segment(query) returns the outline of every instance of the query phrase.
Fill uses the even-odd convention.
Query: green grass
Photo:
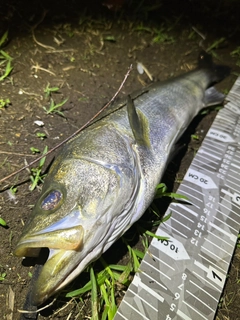
[[[78,297],[81,299],[86,294],[91,293],[91,297],[92,319],[99,320],[107,319],[109,320],[113,319],[117,309],[116,300],[115,302],[116,290],[117,284],[130,285],[129,277],[134,268],[131,262],[127,266],[115,265],[111,265],[107,264],[101,256],[100,261],[103,267],[103,269],[97,272],[94,267],[94,263],[89,267],[87,271],[90,271],[90,281],[86,283],[86,285],[79,289],[67,293],[65,297]],[[137,255],[132,248],[129,248],[133,259],[135,260],[135,267],[139,266]]]
[[[30,147],[30,149],[33,154],[40,153],[40,150],[39,149],[34,147]]]
[[[10,102],[10,99],[0,99],[0,109],[5,107],[9,106]]]
[[[30,178],[31,182],[32,182],[29,188],[31,190],[29,191],[33,191],[39,184],[40,183],[42,183],[45,176],[45,174],[42,174],[42,170],[46,159],[46,156],[39,161],[39,163],[38,167],[34,168],[31,169],[31,173]],[[43,155],[47,153],[48,149],[47,145],[44,149],[43,154]]]
[[[17,187],[13,186],[10,188],[10,192],[14,195],[16,194],[18,190]]]
[[[193,134],[191,135],[191,139],[195,141],[199,141],[199,135]]]
[[[0,39],[0,48],[4,46],[8,39],[8,31],[6,31],[2,36]]]
[[[92,315],[92,320],[97,320],[99,319],[98,314],[98,300],[97,283],[97,279],[96,279],[94,271],[92,265],[90,268],[90,272],[91,290],[91,297]]]
[[[38,132],[37,131],[36,136],[42,140],[43,140],[48,137],[47,136],[45,133],[44,133]]]
[[[5,64],[5,69],[4,73],[0,76],[0,81],[2,81],[7,77],[9,76],[13,68],[11,65],[11,60],[2,60],[4,61],[0,62],[0,66]],[[5,54],[5,57],[6,55],[6,53],[5,53],[1,50],[0,51],[0,59],[3,59],[4,55],[2,54]]]
[[[139,267],[141,262],[148,247],[146,245],[144,252],[131,247],[126,238],[122,237],[122,241],[127,247],[129,255],[129,261],[127,265],[119,265],[109,264],[101,257],[99,260],[103,267],[100,271],[95,269],[93,262],[90,267],[85,271],[90,272],[90,280],[81,288],[67,293],[66,296],[70,298],[74,297],[78,297],[79,299],[83,299],[91,293],[91,311],[92,315],[91,319],[100,320],[106,320],[104,319],[112,320],[114,317],[117,311],[116,297],[119,285],[126,288],[130,285],[132,277],[136,272],[139,272]],[[155,235],[149,232],[148,234],[155,236]]]
[[[153,36],[152,41],[152,43],[167,43],[171,44],[171,43],[175,42],[175,39],[167,33],[166,27],[162,26],[160,28],[156,28],[148,27],[144,26],[143,23],[140,23],[136,28],[135,26],[134,31],[136,31],[140,33],[145,32],[145,33],[149,33]]]
[[[7,275],[5,272],[1,272],[3,273],[0,273],[0,281],[6,280],[5,279]]]
[[[5,52],[7,51],[0,50],[0,81],[2,81],[9,76],[13,68],[11,64],[11,63],[13,59],[12,57]],[[8,31],[6,31],[2,36],[0,39],[0,48],[4,46],[7,41],[8,37]]]
[[[240,66],[240,46],[239,46],[229,54],[232,55],[230,56],[237,58],[237,60],[236,65],[239,66]]]
[[[163,183],[159,183],[156,188],[156,192],[155,199],[158,199],[164,197],[169,197],[176,200],[188,200],[188,198],[186,196],[171,192],[167,192],[167,186]]]
[[[48,109],[45,107],[42,108],[47,112],[45,113],[49,114],[56,113],[64,117],[64,116],[63,112],[58,109],[60,108],[67,102],[68,98],[57,104],[56,105],[54,101],[51,97],[50,104],[50,105]]]
[[[56,104],[53,98],[52,99],[53,94],[59,93],[59,87],[50,87],[50,83],[48,83],[44,90],[45,96],[49,102],[49,98],[50,100],[50,104],[48,108],[44,106],[43,107],[44,111],[45,109],[46,114],[51,114],[56,113],[64,117],[64,115],[62,111],[60,110],[59,109],[67,102],[68,98],[59,103]],[[43,136],[44,135],[40,136],[39,134],[39,137],[44,139]]]
[[[0,226],[6,227],[7,225],[6,221],[0,217]]]
[[[214,51],[212,50],[218,49],[226,40],[223,36],[222,38],[215,40],[206,50],[206,52],[211,53],[212,56],[217,57],[217,53]]]
[[[52,96],[52,93],[57,93],[59,91],[59,87],[50,87],[50,83],[48,83],[45,89],[44,88],[44,92],[46,97],[47,98]]]

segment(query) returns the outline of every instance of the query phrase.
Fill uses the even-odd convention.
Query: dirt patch
[[[206,3],[184,2],[174,7],[167,2],[149,1],[126,1],[120,11],[111,11],[99,1],[50,1],[32,1],[30,7],[25,1],[11,1],[0,5],[0,37],[9,29],[8,41],[2,49],[13,59],[11,63],[13,69],[10,75],[0,82],[0,99],[11,101],[0,109],[0,178],[6,176],[36,158],[30,149],[32,146],[42,152],[46,145],[50,149],[81,126],[107,102],[117,90],[131,64],[133,65],[133,71],[125,84],[120,97],[151,82],[147,74],[139,75],[136,66],[138,61],[144,65],[155,80],[162,80],[189,70],[194,65],[202,45],[206,49],[212,46],[217,59],[233,68],[232,75],[218,86],[221,91],[229,90],[236,79],[238,58],[231,55],[239,44],[238,12],[239,8],[237,2],[213,1]],[[16,185],[18,190],[14,195],[8,190],[0,192],[0,205],[1,215],[9,227],[0,229],[0,275],[6,274],[5,279],[0,282],[0,319],[9,319],[10,312],[7,298],[11,287],[15,295],[13,320],[18,318],[17,309],[22,308],[30,280],[28,273],[33,271],[33,267],[26,267],[12,253],[26,221],[39,194],[38,188],[30,192],[29,172],[25,171],[2,184],[2,191]],[[193,130],[199,137],[199,141],[190,141],[183,158],[179,155],[166,174],[164,182],[176,190],[177,180],[181,180],[216,114],[215,110],[204,117],[198,117],[198,124]],[[228,280],[217,315],[217,319],[240,319],[239,312],[239,248],[236,249]],[[79,305],[73,300],[66,309],[57,315],[40,315],[38,319],[72,319],[89,317],[88,306],[84,308],[84,313],[80,310],[84,304]],[[57,113],[46,113],[52,100],[54,105],[62,103],[65,99],[69,100],[59,108],[64,117]],[[126,251],[123,247],[113,259],[114,263],[127,261]],[[53,153],[45,162],[44,171],[54,156]],[[109,259],[115,250],[111,249],[105,255]],[[0,65],[0,77],[4,71],[4,65]],[[45,124],[39,127],[34,121],[41,121]],[[57,92],[49,92],[49,88],[57,88]],[[199,33],[207,36],[204,42]],[[36,133],[43,133],[42,140]],[[219,46],[213,45],[218,40]],[[113,248],[120,247],[120,242]],[[67,317],[72,311],[72,317]]]

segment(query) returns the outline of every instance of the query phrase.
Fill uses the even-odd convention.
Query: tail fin
[[[198,67],[202,69],[206,69],[209,70],[210,74],[211,84],[218,83],[229,75],[231,70],[230,67],[223,65],[215,65],[212,60],[212,56],[204,51],[202,51],[199,56],[198,63]]]

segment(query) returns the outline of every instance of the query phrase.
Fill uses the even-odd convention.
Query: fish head
[[[119,213],[123,212],[129,197],[129,189],[137,184],[129,178],[133,174],[128,174],[128,170],[122,170],[79,159],[71,159],[60,157],[53,165],[44,183],[42,192],[25,227],[14,253],[18,257],[33,257],[38,256],[41,248],[49,248],[49,255],[35,284],[32,294],[32,303],[38,306],[71,281],[93,261],[97,259],[123,232],[124,225],[128,225],[128,219],[124,224]]]

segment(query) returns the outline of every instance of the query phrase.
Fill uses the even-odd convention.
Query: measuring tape
[[[166,222],[161,224],[156,233],[160,236],[166,236],[169,240],[160,241],[154,238],[140,266],[140,270],[135,276],[122,302],[114,319],[138,320],[142,319],[155,320],[208,320],[213,319],[221,296],[239,232],[240,218],[240,76],[227,96],[228,103],[219,112],[189,168],[177,192],[179,194],[184,195],[189,199],[189,203],[172,203],[166,214],[171,214],[171,218]]]

